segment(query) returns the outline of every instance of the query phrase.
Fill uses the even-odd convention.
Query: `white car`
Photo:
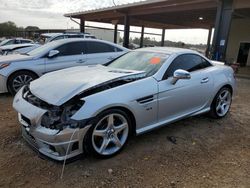
[[[110,157],[118,153],[125,145],[130,135],[143,133],[181,119],[204,113],[208,113],[215,118],[222,118],[228,113],[236,85],[233,71],[231,67],[210,60],[194,51],[174,48],[159,48],[155,47],[136,50],[128,53],[105,66],[99,65],[80,67],[75,67],[50,73],[33,82],[28,86],[23,87],[14,98],[13,105],[18,112],[18,117],[21,125],[24,138],[41,153],[56,160],[64,160],[86,152],[90,152],[100,157]]]
[[[37,48],[25,54],[16,54],[5,56],[0,56],[0,94],[8,91],[14,94],[19,90],[22,86],[27,84],[33,80],[49,72],[75,66],[81,66],[97,64],[104,64],[128,52],[129,50],[121,46],[106,41],[93,39],[65,39],[51,42]]]
[[[32,50],[33,50],[41,46],[41,44],[34,44],[34,45],[27,47],[19,49],[16,49],[9,53],[8,52],[8,56],[10,54],[26,54]]]
[[[20,44],[33,43],[33,41],[29,39],[18,38],[15,38],[11,39],[6,39],[1,42],[0,41],[0,46],[10,45],[15,44]]]
[[[35,48],[39,46],[38,44],[30,43],[24,43],[22,44],[16,44],[8,45],[0,46],[0,55],[8,55],[13,53],[14,51],[24,49],[22,48],[27,48],[27,47],[31,48]]]
[[[45,34],[41,34],[41,37],[45,38],[45,43],[46,43],[58,40],[70,38],[89,38],[96,39],[96,37],[88,33],[43,33]]]

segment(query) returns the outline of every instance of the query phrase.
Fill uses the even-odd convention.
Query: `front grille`
[[[22,135],[24,138],[30,145],[33,149],[38,150],[38,145],[34,137],[23,127],[22,130]]]
[[[26,122],[30,127],[31,125],[31,121],[26,117],[22,115],[21,116],[22,120]]]
[[[35,143],[36,143],[36,141],[34,137],[26,130],[25,130],[28,137]]]

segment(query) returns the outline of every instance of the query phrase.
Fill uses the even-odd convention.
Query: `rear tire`
[[[219,91],[216,95],[212,102],[211,107],[209,114],[212,117],[217,119],[225,117],[229,111],[231,105],[232,99],[232,92],[228,87],[224,87],[219,90]]]
[[[7,87],[9,92],[13,95],[15,95],[19,90],[20,89],[25,85],[29,84],[29,83],[39,77],[35,74],[29,71],[18,71],[13,74],[8,78]]]
[[[99,158],[109,158],[119,153],[123,149],[127,142],[130,134],[131,126],[131,122],[129,117],[124,111],[117,109],[112,109],[103,112],[99,114],[94,122],[88,131],[84,139],[84,148],[87,153]]]

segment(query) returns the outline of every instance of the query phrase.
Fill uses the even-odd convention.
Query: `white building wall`
[[[107,41],[114,42],[114,31],[112,30],[99,29],[91,28],[85,28],[85,32],[88,33],[89,33],[93,35],[98,39],[105,40]],[[80,32],[80,30],[78,29],[70,29],[65,31],[69,32]],[[117,32],[117,42],[119,42],[120,34],[120,32]]]
[[[90,33],[96,37],[98,39],[104,40],[112,42],[114,41],[114,32],[113,30],[97,29],[87,28],[86,27],[85,32]],[[118,33],[117,31],[117,41],[119,41],[120,35],[119,31]]]
[[[250,19],[233,19],[231,25],[231,29],[230,31],[228,43],[226,55],[226,59],[230,62],[236,62],[240,45],[240,42],[249,42],[250,44]],[[249,54],[247,64],[249,67],[250,65],[250,52]]]

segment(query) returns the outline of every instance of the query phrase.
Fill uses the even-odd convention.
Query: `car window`
[[[85,42],[73,42],[65,44],[64,44],[61,46],[55,49],[56,50],[60,51],[59,52],[58,56],[63,56],[74,55],[78,55],[84,53],[85,53]]]
[[[87,42],[87,49],[86,53],[88,54],[97,53],[114,52],[116,52],[116,50],[114,46],[104,43],[100,42],[94,42],[96,41],[90,42],[91,41]]]
[[[6,43],[4,44],[6,45],[10,45],[15,43],[15,40],[10,40]]]
[[[63,34],[62,36],[58,36],[51,40],[52,41],[64,39],[64,38]]]
[[[85,38],[96,39],[96,37],[94,36],[89,35],[85,35]]]
[[[21,53],[19,54],[23,53],[27,53],[34,49],[39,47],[41,45],[35,45],[27,47],[16,49],[12,52],[15,53]]]
[[[206,60],[200,56],[195,54],[183,54],[185,55],[181,55],[174,59],[173,61],[168,68],[164,76],[165,79],[169,77],[172,77],[174,72],[178,69],[182,69],[190,72],[205,68],[211,66],[211,64]]]
[[[139,51],[134,51],[126,54],[115,60],[111,63],[106,66],[108,67],[121,69],[130,70],[145,71],[147,76],[151,76],[157,72],[169,56],[168,54],[155,52]]]
[[[31,43],[31,41],[29,40],[21,40],[22,43]]]
[[[83,38],[83,35],[69,35],[66,37],[71,38]]]
[[[58,47],[58,43],[56,42],[51,42],[47,43],[36,48],[28,52],[26,55],[35,56],[40,55],[44,55],[48,53],[48,51],[54,49]]]
[[[17,41],[16,39],[14,43],[17,44],[21,44],[21,40],[18,39]]]
[[[4,45],[10,40],[3,40],[0,44],[0,46]]]
[[[117,47],[115,47],[115,51],[118,52],[124,51],[123,50]]]

